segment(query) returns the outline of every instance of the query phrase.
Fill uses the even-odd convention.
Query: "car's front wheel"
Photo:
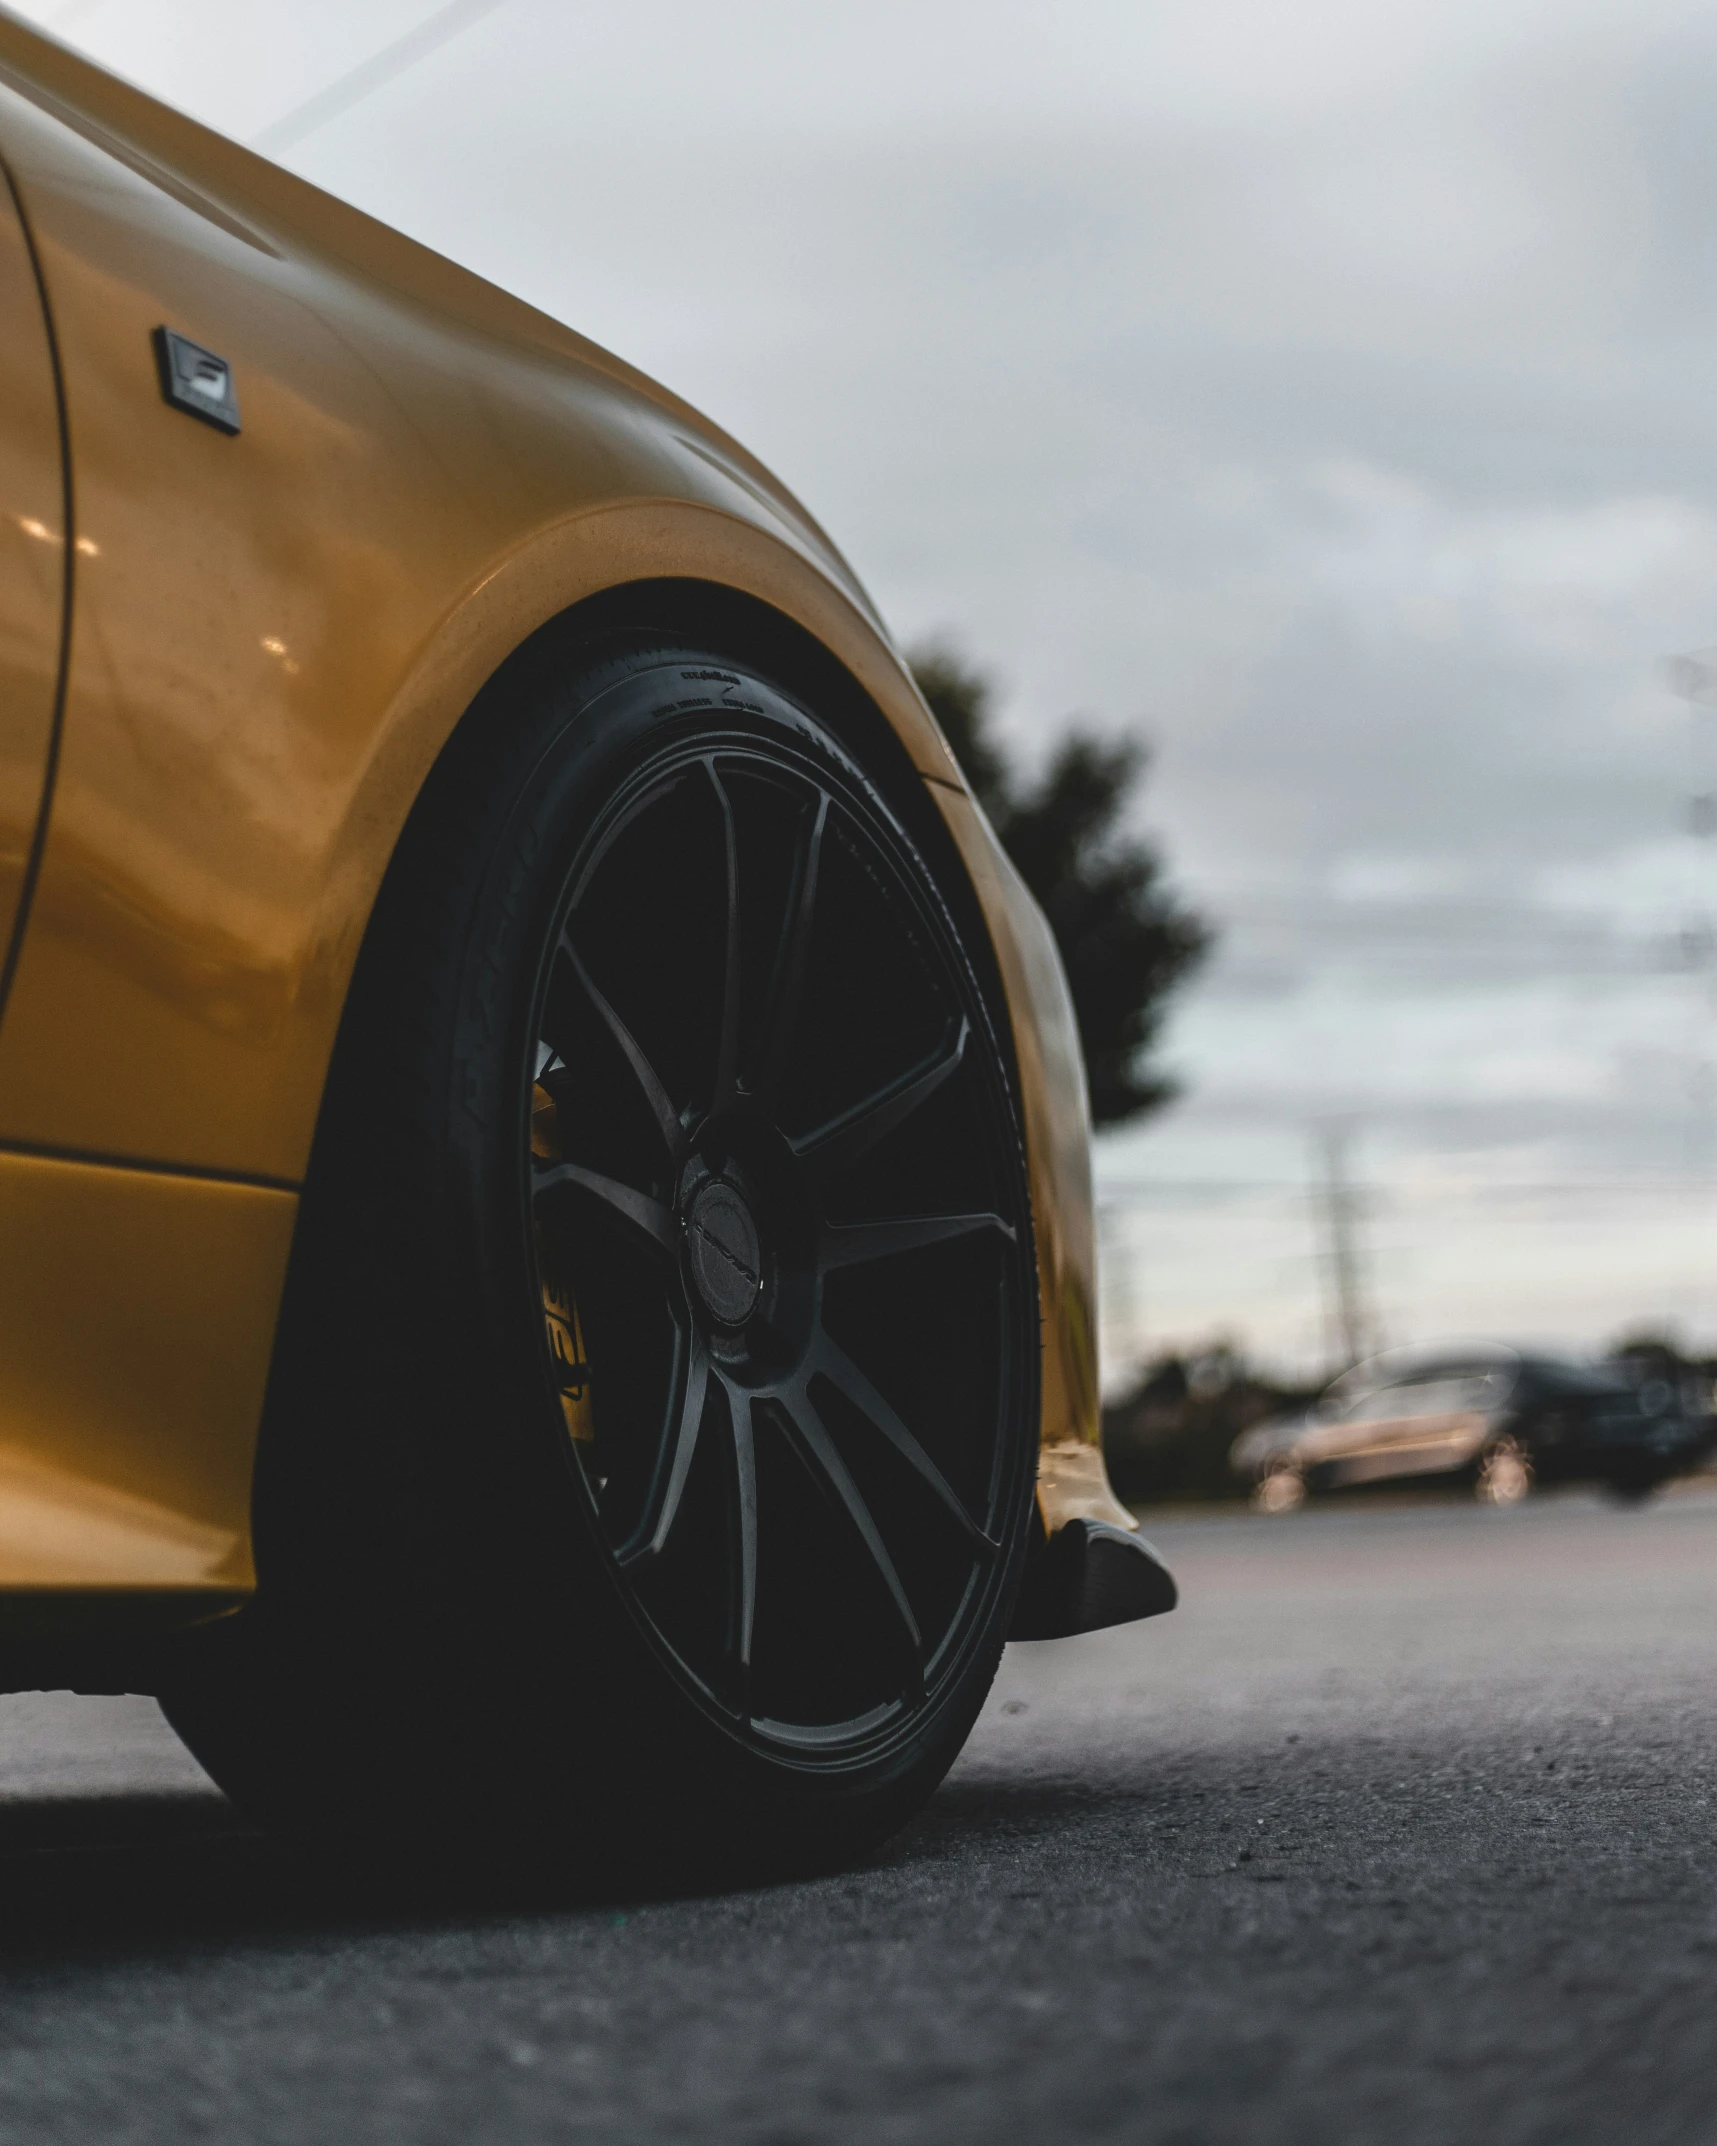
[[[1530,1453],[1524,1444],[1512,1434],[1504,1433],[1487,1447],[1479,1460],[1474,1480],[1475,1495],[1481,1503],[1502,1507],[1518,1504],[1527,1497],[1533,1486],[1534,1474]]]
[[[1252,1489],[1250,1501],[1254,1509],[1264,1514],[1277,1515],[1298,1510],[1306,1502],[1307,1488],[1303,1472],[1291,1463],[1284,1463],[1268,1469],[1259,1477]]]
[[[1611,1499],[1621,1505],[1643,1505],[1652,1499],[1668,1479],[1668,1473],[1661,1466],[1648,1462],[1621,1462],[1613,1465],[1601,1480]]]
[[[258,1603],[186,1661],[164,1695],[172,1720],[234,1795],[288,1828],[466,1859],[490,1846],[596,1862],[639,1834],[746,1850],[835,1853],[893,1828],[931,1790],[963,1741],[995,1669],[1027,1545],[1037,1437],[1037,1305],[1030,1208],[1006,1058],[962,933],[887,793],[813,711],[719,654],[641,645],[536,672],[478,707],[432,779],[402,842],[359,961],[306,1191],[258,1480]]]

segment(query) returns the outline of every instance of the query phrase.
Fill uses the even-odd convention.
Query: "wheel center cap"
[[[691,1203],[685,1222],[690,1272],[696,1292],[711,1315],[723,1325],[741,1326],[756,1308],[762,1289],[761,1243],[756,1223],[747,1202],[731,1184],[719,1179],[702,1187]]]

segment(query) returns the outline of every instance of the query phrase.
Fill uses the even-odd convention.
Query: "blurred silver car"
[[[1487,1343],[1459,1347],[1391,1352],[1345,1372],[1308,1410],[1267,1420],[1244,1432],[1231,1449],[1230,1466],[1253,1483],[1253,1503],[1265,1511],[1288,1511],[1315,1492],[1392,1480],[1463,1476],[1486,1503],[1513,1504],[1541,1480],[1601,1480],[1622,1497],[1644,1497],[1669,1477],[1696,1464],[1710,1448],[1714,1428],[1704,1381],[1631,1357],[1589,1365]]]

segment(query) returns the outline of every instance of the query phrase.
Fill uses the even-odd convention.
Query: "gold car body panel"
[[[0,976],[9,963],[21,896],[35,847],[42,791],[49,759],[61,663],[66,586],[66,485],[52,351],[29,244],[10,189],[0,174]]]
[[[45,849],[0,1035],[0,1150],[112,1163],[117,1205],[194,1181],[289,1207],[305,1166],[344,994],[378,885],[423,779],[480,687],[533,631],[585,598],[643,580],[695,580],[764,603],[815,637],[880,709],[941,805],[985,910],[1010,1001],[1022,1086],[1044,1307],[1044,1444],[1096,1454],[1090,1181],[1075,1029],[1046,926],[999,849],[865,595],[814,522],[745,451],[682,403],[557,323],[82,61],[0,10],[0,138],[37,251],[60,354],[76,503],[73,626]],[[165,1506],[197,1526],[227,1497],[197,1503],[217,1421],[248,1472],[285,1254],[268,1224],[241,1258],[210,1210],[183,1208],[176,1226],[236,1262],[223,1295],[181,1306],[131,1357],[138,1421],[155,1425]],[[165,325],[216,351],[232,366],[242,430],[230,437],[168,406],[158,390],[151,336]],[[111,1467],[37,1395],[26,1447],[102,1493],[151,1494],[129,1471],[136,1441],[116,1423]],[[231,1387],[248,1413],[175,1414],[191,1355],[229,1363],[240,1333],[253,1354]],[[59,1310],[38,1304],[42,1333],[75,1354],[89,1293],[69,1285]],[[26,1261],[40,1219],[0,1201],[0,1261]],[[0,1588],[32,1585],[0,1532]],[[1046,1523],[1065,1518],[1052,1469],[1042,1485]]]
[[[1038,1500],[1046,1531],[1051,1534],[1071,1519],[1097,1520],[1135,1531],[1138,1521],[1114,1498],[1101,1452],[1096,1323],[1096,1251],[1086,1078],[1071,997],[1050,927],[968,790],[935,782],[933,788],[991,927],[1010,1007],[1022,1102],[1039,1276],[1043,1382]]]
[[[7,1587],[242,1591],[252,1583],[249,1523],[251,1452],[296,1207],[295,1197],[279,1190],[13,1153],[0,1155],[0,1572]]]

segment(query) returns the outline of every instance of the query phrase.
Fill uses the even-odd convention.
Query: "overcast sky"
[[[276,151],[293,168],[518,292],[662,378],[758,450],[836,535],[903,641],[943,634],[993,672],[1009,732],[1031,753],[1071,714],[1148,737],[1157,755],[1143,811],[1185,890],[1221,924],[1222,953],[1180,1005],[1167,1045],[1187,1092],[1174,1111],[1103,1143],[1112,1375],[1139,1352],[1229,1329],[1281,1363],[1311,1364],[1325,1344],[1308,1160],[1318,1126],[1345,1121],[1371,1200],[1367,1275],[1388,1339],[1477,1331],[1595,1346],[1627,1324],[1671,1322],[1717,1346],[1717,1004],[1677,950],[1717,908],[1717,846],[1689,834],[1688,798],[1717,790],[1717,724],[1666,689],[1661,659],[1717,639],[1717,12],[1655,0],[1063,0],[797,0],[470,0],[464,27],[371,95]],[[437,12],[421,0],[305,0],[221,11],[187,0],[12,0],[99,59],[239,139],[255,138]]]

